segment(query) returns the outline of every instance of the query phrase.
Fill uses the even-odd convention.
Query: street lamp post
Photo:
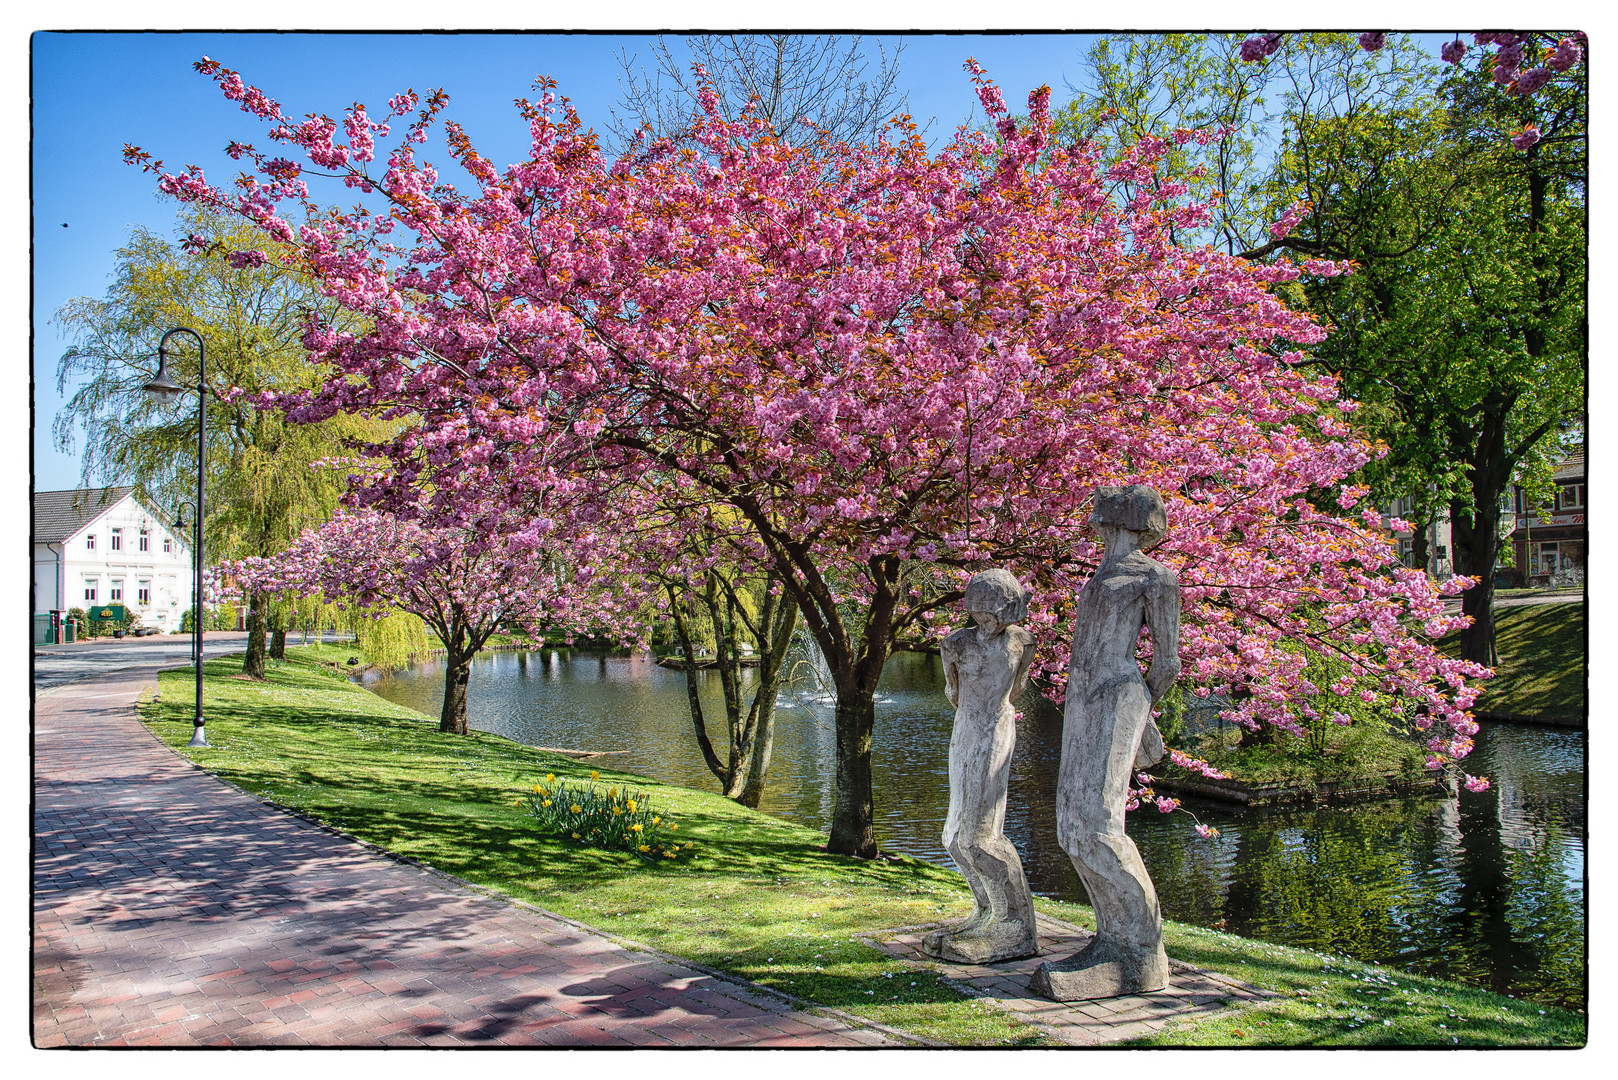
[[[166,332],[160,341],[158,352],[159,364],[156,376],[143,387],[153,400],[165,404],[174,401],[187,392],[195,390],[199,399],[197,454],[197,487],[194,528],[194,567],[193,652],[195,668],[195,710],[193,735],[188,745],[194,747],[207,747],[202,703],[203,693],[203,571],[204,567],[203,540],[205,458],[205,416],[206,394],[205,367],[205,344],[201,334],[189,328],[173,328]],[[197,384],[194,388],[175,383],[166,372],[167,342],[177,334],[188,334],[196,340],[199,350]]]
[[[185,521],[185,508],[190,507],[194,521],[197,517],[195,503],[188,500],[180,500],[172,528],[178,530],[184,530],[192,527]],[[194,612],[193,624],[193,661],[196,655],[196,633],[198,620]],[[192,541],[194,550],[197,544],[194,528],[192,531]],[[181,531],[182,540],[185,534]]]

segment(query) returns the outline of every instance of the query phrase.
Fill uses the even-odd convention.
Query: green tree
[[[1362,424],[1389,446],[1389,454],[1366,474],[1380,496],[1413,495],[1418,538],[1437,514],[1448,512],[1457,572],[1481,579],[1463,598],[1463,611],[1474,620],[1461,639],[1464,658],[1494,664],[1492,605],[1494,569],[1506,536],[1501,512],[1512,482],[1543,486],[1562,451],[1562,435],[1581,430],[1585,375],[1585,234],[1582,171],[1551,146],[1516,150],[1498,131],[1523,110],[1554,106],[1559,93],[1541,102],[1503,102],[1495,131],[1476,121],[1494,99],[1478,94],[1477,77],[1462,74],[1426,110],[1367,110],[1354,117],[1298,124],[1272,179],[1284,199],[1301,194],[1313,207],[1296,232],[1314,255],[1357,262],[1356,274],[1308,283],[1309,304],[1336,327],[1316,355],[1340,374],[1350,394],[1370,406]]]
[[[310,466],[341,451],[350,437],[362,434],[362,422],[346,415],[316,424],[291,424],[277,411],[255,405],[258,393],[312,387],[320,381],[319,370],[307,362],[301,339],[305,316],[314,311],[341,324],[344,314],[273,256],[263,264],[234,266],[233,253],[264,245],[245,225],[188,209],[177,220],[176,241],[138,227],[118,253],[114,281],[103,298],[77,297],[58,310],[54,319],[74,340],[58,363],[58,386],[70,398],[52,425],[58,447],[72,453],[82,438],[82,482],[141,485],[162,506],[176,507],[195,490],[197,411],[189,395],[177,411],[148,401],[141,388],[153,373],[158,340],[170,328],[183,325],[197,330],[207,343],[206,542],[208,561],[274,554],[306,528],[327,519],[339,493],[338,473]],[[288,609],[255,595],[250,602],[247,674],[263,677],[268,629],[282,645]],[[183,338],[171,361],[174,380],[196,386],[198,358]]]
[[[1402,36],[1392,35],[1382,52],[1366,53],[1352,34],[1307,34],[1257,65],[1239,62],[1240,37],[1228,35],[1119,35],[1101,39],[1087,57],[1095,92],[1080,95],[1061,116],[1068,134],[1120,150],[1143,136],[1170,138],[1176,129],[1230,126],[1228,139],[1180,146],[1179,165],[1202,168],[1215,210],[1206,229],[1177,239],[1261,259],[1280,253],[1357,263],[1354,275],[1308,280],[1294,289],[1335,331],[1313,352],[1362,404],[1356,423],[1389,451],[1359,476],[1378,501],[1406,497],[1423,565],[1427,524],[1448,514],[1458,572],[1480,578],[1462,602],[1473,623],[1463,634],[1463,656],[1480,663],[1493,663],[1492,574],[1503,543],[1501,504],[1512,483],[1543,488],[1562,448],[1561,435],[1581,431],[1585,362],[1585,93],[1583,68],[1534,95],[1506,95],[1481,72],[1453,71]],[[1291,234],[1275,239],[1266,229],[1300,199],[1310,207]],[[1532,124],[1541,141],[1520,149],[1509,140]]]

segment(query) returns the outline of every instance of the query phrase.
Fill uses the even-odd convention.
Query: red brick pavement
[[[866,1047],[903,1045],[904,1039],[844,1016],[804,1012],[760,988],[721,979],[654,952],[635,950],[579,925],[490,895],[452,878],[404,863],[286,815],[196,769],[162,745],[134,717],[132,704],[153,679],[149,671],[80,682],[36,698],[34,760],[34,1044],[39,1047],[130,1046],[339,1046]]]

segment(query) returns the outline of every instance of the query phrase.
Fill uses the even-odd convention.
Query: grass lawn
[[[1487,681],[1475,707],[1476,713],[1531,717],[1585,718],[1586,712],[1586,676],[1585,603],[1541,603],[1495,609],[1496,643],[1500,662],[1494,678]],[[1458,635],[1445,640],[1442,647],[1453,656],[1459,653]]]
[[[205,663],[209,748],[189,749],[191,672],[175,671],[161,675],[162,704],[146,705],[141,716],[176,751],[260,797],[448,873],[675,955],[949,1045],[1057,1046],[1045,1033],[959,994],[934,975],[914,971],[856,938],[884,929],[966,916],[971,896],[956,872],[905,857],[867,861],[825,854],[824,835],[744,808],[719,796],[617,773],[480,732],[463,737],[439,734],[436,723],[346,681],[347,646],[291,647],[262,684],[240,677],[240,660],[226,658]],[[1282,993],[1275,1003],[1228,1018],[1175,1028],[1147,1041],[1154,1045],[1430,1045],[1551,1046],[1583,1043],[1584,1016],[1350,962],[1169,923],[1166,934],[1170,955]],[[630,786],[691,845],[676,860],[648,862],[630,852],[594,850],[537,830],[523,800],[547,776],[587,784],[598,769],[597,785]],[[1093,927],[1087,908],[1040,900],[1043,911]],[[1411,988],[1395,995],[1385,979]]]

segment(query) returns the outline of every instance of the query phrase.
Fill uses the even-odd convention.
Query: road
[[[138,668],[158,666],[179,666],[192,662],[191,635],[158,635],[136,638],[99,638],[61,645],[33,647],[33,686],[39,691],[92,676]],[[215,657],[245,650],[248,634],[244,631],[217,631],[204,634],[204,656]],[[289,644],[302,643],[301,634],[289,635]],[[327,640],[336,640],[338,636],[328,633]]]

